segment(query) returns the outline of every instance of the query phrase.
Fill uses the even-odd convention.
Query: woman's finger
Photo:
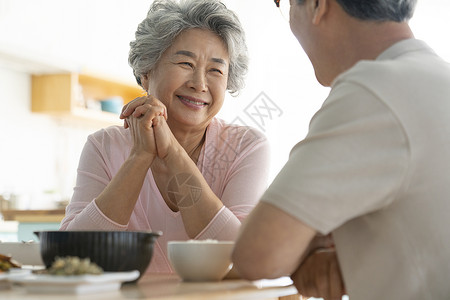
[[[153,118],[157,116],[163,116],[164,114],[164,108],[160,106],[156,106],[151,104],[144,104],[136,108],[132,114],[133,117],[138,118],[144,115],[149,115]]]
[[[127,119],[133,140],[133,151],[136,153],[147,153],[152,155],[153,159],[157,154],[156,147],[153,130],[151,123],[151,120],[147,120],[145,117],[137,119],[130,115]]]
[[[152,95],[149,95],[146,103],[148,103],[154,106],[159,107],[162,109],[162,113],[161,115],[167,120],[168,118],[166,106],[158,99]]]
[[[154,118],[154,131],[156,144],[158,155],[158,157],[162,158],[166,157],[168,151],[171,146],[173,136],[171,131],[166,122],[165,118],[162,116],[158,116]]]
[[[136,98],[125,105],[123,107],[120,115],[120,119],[125,119],[132,114],[136,107],[137,107],[144,104],[146,102],[147,98],[147,96],[143,96],[145,97],[140,97]]]
[[[131,115],[134,117],[140,120],[138,121],[148,130],[150,130],[153,125],[153,121],[156,116],[152,111],[151,108],[149,108],[141,114],[139,115],[136,111]],[[138,107],[137,110],[141,110],[145,107],[142,106],[140,107]],[[138,116],[134,115],[137,114]]]
[[[168,116],[167,115],[167,110],[164,104],[159,100],[153,96],[152,95],[148,95],[146,96],[137,98],[133,100],[124,106],[120,115],[120,118],[123,119],[131,115],[135,112],[138,107],[145,105],[150,105],[159,108],[162,116],[164,116],[167,121]]]

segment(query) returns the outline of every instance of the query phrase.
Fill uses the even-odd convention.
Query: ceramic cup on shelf
[[[120,114],[121,110],[123,106],[124,102],[122,97],[116,96],[118,97],[114,97],[106,99],[100,101],[102,111],[111,112],[111,113]]]

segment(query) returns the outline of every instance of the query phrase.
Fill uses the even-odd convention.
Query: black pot
[[[48,269],[51,266],[56,257],[75,256],[82,258],[88,258],[100,266],[106,272],[114,272],[138,270],[140,273],[139,279],[144,273],[150,263],[153,253],[154,242],[162,234],[158,232],[118,231],[36,231],[35,234],[40,238],[40,250],[43,262]]]

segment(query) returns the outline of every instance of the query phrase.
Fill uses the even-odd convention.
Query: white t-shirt
[[[293,148],[288,162],[263,196],[262,201],[273,204],[324,234],[333,233],[339,261],[350,300],[390,299],[397,300],[450,299],[450,65],[441,60],[424,42],[412,39],[399,42],[382,53],[376,60],[360,62],[334,80],[329,96],[311,121],[308,136]]]

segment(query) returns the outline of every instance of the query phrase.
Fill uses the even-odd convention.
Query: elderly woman
[[[268,173],[268,142],[262,134],[251,128],[227,124],[215,117],[221,108],[227,90],[234,93],[242,88],[248,60],[243,29],[236,15],[217,0],[157,1],[152,4],[146,18],[138,27],[135,41],[131,42],[129,61],[138,82],[147,92],[148,96],[135,99],[125,109],[122,115],[126,120],[126,127],[113,126],[99,131],[89,136],[81,156],[74,193],[61,226],[61,230],[142,230],[163,231],[163,236],[156,241],[154,256],[148,272],[172,272],[166,253],[167,242],[171,240],[205,239],[234,240],[242,221],[252,209],[266,188]]]

